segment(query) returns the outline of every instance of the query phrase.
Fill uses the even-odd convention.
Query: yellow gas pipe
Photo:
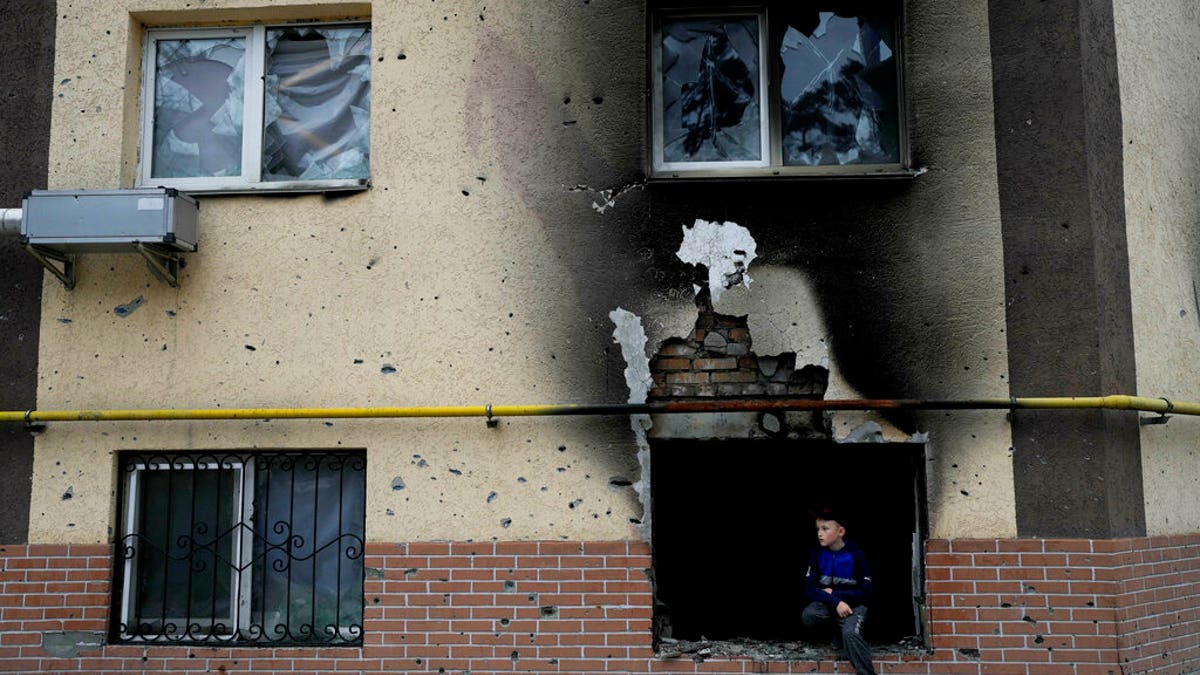
[[[0,411],[0,422],[37,423],[79,421],[285,419],[485,417],[487,418],[532,416],[670,414],[710,412],[766,412],[796,410],[924,410],[989,409],[1022,410],[1106,409],[1151,412],[1162,414],[1200,415],[1200,403],[1172,401],[1168,399],[1119,395],[1093,397],[1044,397],[930,400],[922,399],[857,399],[843,400],[775,399],[682,401],[659,401],[647,403],[600,404],[503,405],[395,407],[291,408],[72,410]]]

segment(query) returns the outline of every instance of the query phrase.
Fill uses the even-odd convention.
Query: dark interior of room
[[[922,444],[839,444],[828,441],[789,441],[767,440],[692,441],[674,440],[652,442],[653,546],[658,636],[684,640],[822,640],[821,636],[805,635],[799,617],[805,605],[804,584],[808,552],[817,546],[811,511],[828,505],[846,514],[847,539],[855,541],[867,555],[876,591],[865,630],[869,642],[891,645],[918,633],[913,598],[913,532],[922,532],[917,513],[924,513]]]

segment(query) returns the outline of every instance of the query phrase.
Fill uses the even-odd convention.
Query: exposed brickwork
[[[822,398],[828,385],[828,370],[812,364],[796,369],[796,355],[790,352],[774,356],[758,356],[752,350],[752,340],[745,317],[720,314],[701,306],[693,332],[686,338],[672,338],[663,342],[650,364],[653,381],[649,399],[713,397],[755,397],[774,396],[800,398]]]
[[[365,645],[360,648],[204,648],[116,645],[81,649],[77,658],[52,658],[43,641],[62,631],[101,635],[108,629],[112,554],[109,546],[11,546],[0,548],[0,670],[11,672],[360,672],[490,673],[494,672],[735,673],[849,673],[845,661],[759,661],[751,658],[661,659],[654,656],[651,633],[652,611],[648,546],[637,542],[370,543],[367,550]],[[880,673],[957,673],[1015,675],[1090,675],[1193,672],[1200,666],[1200,535],[1114,540],[934,540],[927,545],[929,628],[933,650],[928,653],[880,653],[877,658]]]

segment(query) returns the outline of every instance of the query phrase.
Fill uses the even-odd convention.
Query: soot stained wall
[[[980,369],[987,357],[975,342],[960,340],[962,328],[946,311],[973,293],[971,315],[992,318],[1002,313],[999,301],[989,308],[990,289],[980,289],[979,260],[995,259],[994,187],[990,189],[990,103],[973,92],[988,88],[986,36],[981,6],[963,8],[944,25],[935,3],[911,2],[907,8],[912,140],[917,164],[931,170],[913,181],[645,183],[645,3],[618,3],[602,12],[586,4],[559,17],[589,27],[596,39],[576,48],[588,55],[581,62],[609,64],[604,68],[546,74],[529,64],[509,35],[493,34],[480,44],[474,87],[506,77],[515,97],[555,103],[548,116],[558,122],[538,129],[517,114],[493,116],[490,127],[473,131],[481,138],[504,139],[506,164],[500,178],[519,193],[544,225],[547,242],[562,256],[576,257],[577,303],[581,317],[602,315],[618,304],[655,322],[655,307],[691,301],[692,270],[675,258],[681,227],[699,219],[734,222],[749,228],[759,245],[759,265],[781,265],[800,270],[814,282],[824,320],[832,334],[837,369],[866,396],[952,395],[956,373]],[[607,351],[609,391],[621,392],[619,353],[606,346],[607,334],[580,336],[593,349]],[[604,189],[616,190],[615,204],[595,210]],[[476,103],[493,108],[506,106],[508,99]],[[969,63],[966,68],[948,69],[942,60]],[[998,335],[1003,329],[991,322],[981,330]],[[593,369],[596,365],[580,362],[575,367]],[[1005,381],[983,385],[1004,388]],[[926,352],[929,343],[944,347]]]
[[[0,73],[5,84],[3,103],[0,107],[0,152],[6,159],[0,166],[0,208],[18,208],[24,192],[46,187],[46,179],[54,40],[54,3],[40,0],[15,0],[6,4],[3,22],[5,38],[0,45]],[[29,409],[35,406],[42,268],[19,247],[16,237],[0,237],[0,295],[4,298],[0,313],[0,410]],[[22,426],[0,425],[0,456],[4,456],[4,468],[0,484],[0,543],[24,542],[27,536],[33,439]]]

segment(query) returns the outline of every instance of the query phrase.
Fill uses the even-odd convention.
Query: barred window
[[[257,452],[127,453],[121,454],[122,529],[118,545],[114,640],[127,642],[299,645],[358,645],[362,643],[365,452]]]

